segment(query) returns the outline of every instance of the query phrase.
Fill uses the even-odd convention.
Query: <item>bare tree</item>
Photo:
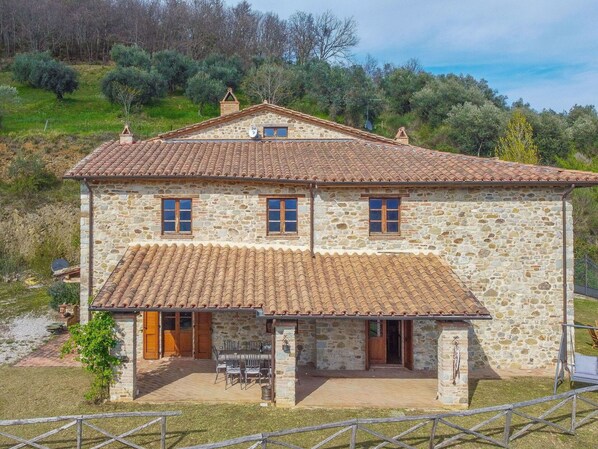
[[[112,88],[114,93],[114,97],[123,108],[123,112],[125,120],[125,124],[128,125],[130,124],[129,120],[131,108],[132,104],[138,99],[140,95],[140,91],[132,87],[116,81],[112,82]]]
[[[351,55],[351,49],[358,44],[359,40],[357,36],[357,24],[353,17],[342,19],[337,18],[329,9],[316,18],[314,27],[315,41],[314,56],[319,59],[330,62],[344,60],[348,59]]]
[[[291,16],[288,21],[289,35],[289,43],[292,55],[296,62],[299,64],[305,63],[314,56],[316,45],[316,23],[312,14],[299,11]]]
[[[291,69],[282,65],[276,64],[263,64],[258,68],[249,73],[244,82],[244,90],[249,97],[258,102],[266,101],[272,104],[284,104],[292,98],[293,91],[292,86],[294,79],[294,75]]]

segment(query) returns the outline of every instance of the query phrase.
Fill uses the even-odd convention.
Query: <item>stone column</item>
[[[137,391],[136,384],[136,360],[137,356],[136,351],[137,338],[136,321],[137,323],[136,314],[132,313],[115,313],[113,316],[116,324],[115,331],[119,341],[117,345],[113,350],[113,355],[121,358],[122,364],[116,368],[116,376],[113,384],[110,388],[110,401],[132,401],[135,397]]]
[[[295,406],[296,368],[296,351],[295,322],[275,320],[275,339],[274,343],[275,365],[275,397],[277,406],[286,407],[290,407]]]
[[[89,199],[89,191],[82,181],[80,188],[80,199],[81,203],[80,214],[80,312],[80,323],[84,324],[89,321],[88,296],[88,291],[90,279],[89,272],[89,257],[90,253],[89,242],[90,222]]]
[[[437,398],[443,405],[460,408],[467,408],[469,399],[468,382],[468,343],[469,323],[462,321],[437,321],[437,326],[439,331],[438,342],[438,389]]]

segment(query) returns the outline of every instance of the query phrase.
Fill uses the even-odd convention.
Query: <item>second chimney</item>
[[[239,111],[239,102],[235,96],[233,92],[232,88],[229,87],[224,97],[220,102],[220,115],[222,116],[233,113]]]
[[[134,137],[127,123],[124,128],[120,135],[120,144],[123,145],[127,144],[132,144],[134,141]]]
[[[395,141],[396,141],[401,144],[408,145],[409,143],[409,138],[406,132],[405,127],[400,127],[395,137]]]

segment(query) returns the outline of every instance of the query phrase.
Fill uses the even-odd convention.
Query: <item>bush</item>
[[[2,120],[6,112],[6,105],[13,104],[19,102],[19,98],[18,93],[16,88],[11,86],[5,85],[0,85],[0,129],[2,126]]]
[[[116,346],[118,342],[114,331],[115,323],[111,314],[107,312],[97,312],[86,325],[77,324],[69,327],[70,337],[61,350],[61,355],[77,352],[77,360],[81,361],[87,371],[95,376],[89,391],[85,395],[85,399],[98,403],[108,398],[109,394],[109,387],[115,376],[115,368],[121,364],[121,360],[110,353]]]
[[[198,111],[201,116],[201,107],[207,103],[217,103],[222,97],[226,91],[226,87],[221,81],[213,79],[210,76],[203,72],[199,72],[189,80],[185,94],[191,101],[199,106]]]
[[[147,104],[158,98],[166,97],[167,89],[165,80],[155,71],[150,72],[139,69],[135,67],[119,67],[114,70],[108,72],[102,80],[101,85],[102,92],[111,103],[120,104],[117,89],[118,86],[127,86],[139,93],[132,102],[135,104]]]
[[[59,281],[52,284],[48,289],[48,294],[51,296],[50,305],[54,310],[58,310],[61,304],[79,304],[79,284],[73,283],[66,283],[62,281]]]
[[[31,53],[18,54],[15,58],[12,67],[13,79],[24,84],[29,84],[36,87],[32,82],[32,78],[31,76],[34,68],[41,63],[52,61],[52,59],[49,52],[35,52]]]
[[[148,53],[143,49],[136,45],[132,46],[126,46],[121,44],[117,44],[112,47],[110,54],[113,61],[120,67],[135,67],[144,70],[150,70],[151,66],[151,59]]]
[[[64,94],[74,92],[78,87],[77,73],[73,68],[54,60],[40,62],[33,67],[31,74],[31,78],[34,86],[54,93],[58,100],[63,100]]]
[[[238,88],[241,83],[243,72],[241,62],[239,58],[235,56],[228,58],[222,55],[216,54],[212,54],[202,60],[199,66],[199,70],[205,72],[210,78],[221,81],[226,87]]]
[[[8,169],[8,174],[11,179],[10,188],[17,193],[22,194],[37,192],[55,187],[60,183],[55,175],[47,169],[44,162],[36,155],[26,156],[20,153],[11,163]]]
[[[169,92],[173,92],[178,87],[184,87],[187,83],[188,79],[197,71],[197,65],[192,59],[176,51],[170,50],[165,50],[155,54],[153,58],[153,66],[156,72],[160,74],[167,83]]]

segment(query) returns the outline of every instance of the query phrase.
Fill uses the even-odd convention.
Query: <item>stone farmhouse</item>
[[[121,341],[117,351],[124,361],[110,395],[114,401],[135,399],[138,360],[170,357],[213,359],[213,347],[220,348],[225,340],[257,340],[272,347],[274,393],[276,405],[295,406],[296,367],[306,365],[318,370],[365,370],[385,364],[406,371],[436,373],[438,405],[467,407],[469,374],[474,369],[508,370],[551,368],[557,355],[562,321],[573,321],[572,290],[573,233],[570,194],[573,188],[598,185],[598,174],[439,152],[410,145],[403,128],[394,140],[266,103],[241,109],[231,90],[221,102],[221,116],[138,142],[126,127],[119,140],[103,144],[64,175],[81,182],[81,309],[84,322],[93,310],[113,313]]]

